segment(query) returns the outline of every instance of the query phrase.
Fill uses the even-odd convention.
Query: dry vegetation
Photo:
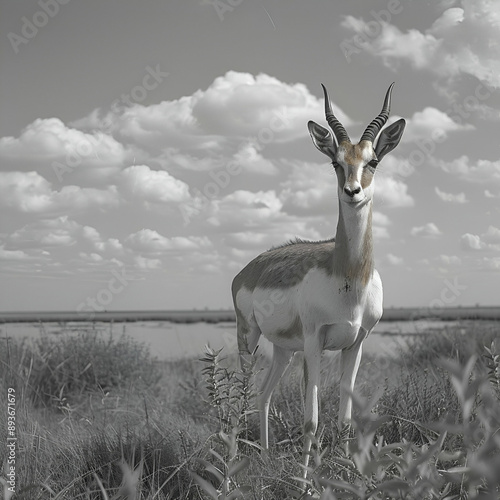
[[[364,356],[358,379],[355,406],[354,436],[337,431],[335,424],[338,394],[336,357],[324,357],[322,371],[320,427],[307,485],[293,479],[301,476],[300,456],[302,445],[302,382],[300,372],[292,367],[275,392],[271,415],[271,448],[268,458],[259,453],[254,379],[262,376],[258,367],[266,365],[267,360],[257,359],[252,371],[241,372],[231,353],[207,351],[203,360],[158,363],[151,358],[146,348],[127,337],[104,337],[91,331],[54,340],[42,335],[39,341],[22,342],[0,340],[0,400],[6,409],[8,388],[16,389],[17,485],[13,499],[66,499],[288,499],[292,498],[419,499],[498,499],[500,480],[500,329],[498,323],[471,322],[456,329],[445,329],[432,335],[413,336],[408,349],[395,358]],[[6,443],[7,423],[3,416],[0,420],[0,442]],[[5,464],[7,450],[0,448],[0,463]],[[344,451],[346,438],[351,443],[349,456]]]

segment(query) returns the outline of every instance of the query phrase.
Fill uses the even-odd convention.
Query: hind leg
[[[240,365],[242,368],[251,362],[252,356],[256,348],[261,335],[261,331],[253,315],[249,318],[244,317],[238,309],[236,313],[237,319],[237,339],[240,358]]]
[[[266,376],[262,386],[262,391],[259,397],[260,421],[261,445],[264,450],[268,450],[268,420],[270,401],[273,391],[289,364],[294,353],[293,352],[274,345],[272,363]]]

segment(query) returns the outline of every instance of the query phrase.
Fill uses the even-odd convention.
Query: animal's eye
[[[377,161],[379,160],[370,160],[372,161],[368,162],[367,166],[372,167],[370,168],[375,169],[377,166],[379,162]]]
[[[339,165],[337,162],[333,161],[332,164],[335,170],[336,169],[340,166]]]

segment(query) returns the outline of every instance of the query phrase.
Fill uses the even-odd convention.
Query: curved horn
[[[392,90],[394,85],[394,81],[390,86],[386,94],[382,110],[379,114],[368,126],[365,130],[359,142],[365,140],[373,142],[382,127],[387,121],[389,116],[391,102],[391,98]]]
[[[349,137],[345,129],[332,112],[331,105],[327,90],[323,84],[321,84],[324,92],[325,104],[325,113],[327,121],[333,131],[339,145],[343,141],[351,142]]]

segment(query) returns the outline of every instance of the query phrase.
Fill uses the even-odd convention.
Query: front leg
[[[340,390],[340,401],[338,418],[339,430],[342,430],[344,425],[350,425],[352,410],[352,394],[362,355],[362,344],[368,333],[361,327],[355,342],[351,347],[342,350],[341,357]]]
[[[312,440],[316,432],[318,424],[318,391],[320,379],[320,365],[322,349],[318,332],[309,337],[306,337],[304,345],[304,370],[305,392],[304,432],[303,464],[304,466],[303,477],[307,477],[307,467],[309,462]]]

